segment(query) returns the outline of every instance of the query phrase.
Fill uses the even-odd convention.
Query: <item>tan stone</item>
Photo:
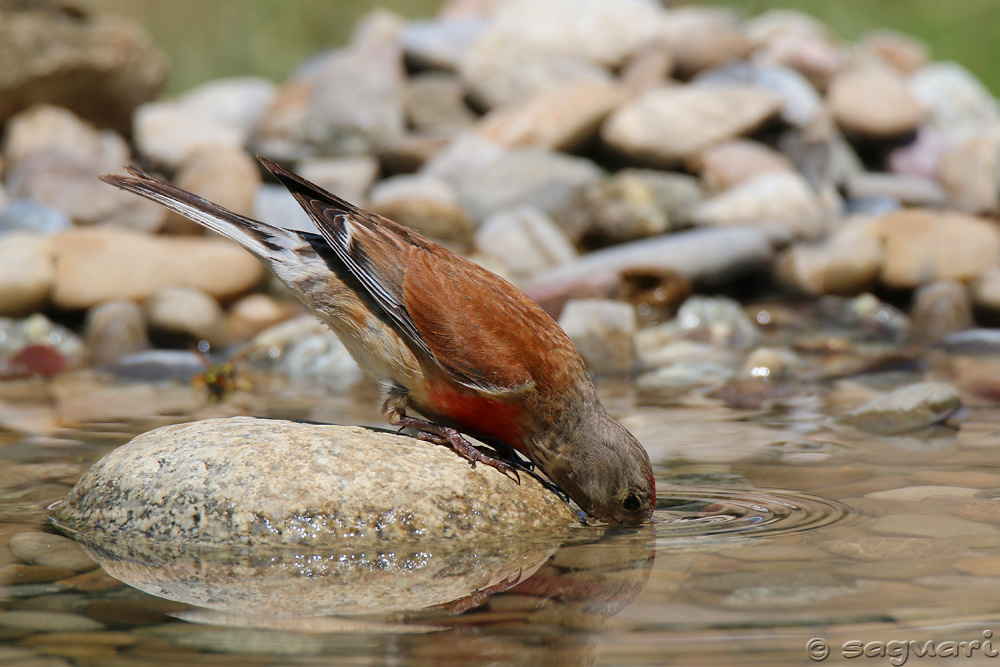
[[[928,46],[922,41],[914,37],[891,30],[882,29],[873,31],[864,35],[859,41],[859,46],[864,50],[880,58],[898,71],[907,75],[912,74],[926,65],[930,60],[930,52]]]
[[[42,309],[46,303],[55,275],[55,266],[53,261],[51,244],[48,237],[25,232],[13,232],[0,237],[0,316],[23,315]]]
[[[767,172],[755,176],[730,189],[700,203],[692,209],[690,217],[695,224],[716,226],[735,225],[760,225],[772,236],[779,238],[796,237],[812,238],[822,233],[826,209],[822,200],[802,176],[794,172]]]
[[[964,140],[960,143],[945,150],[941,156],[937,175],[947,194],[950,206],[964,212],[972,214],[985,214],[996,213],[1000,208],[1000,129],[994,129]]]
[[[261,179],[256,161],[241,147],[219,146],[200,150],[185,161],[174,180],[176,185],[241,215],[250,216],[253,212],[254,198]],[[162,231],[178,233],[204,234],[204,227],[170,210]]]
[[[995,535],[995,529],[980,522],[951,517],[922,514],[901,513],[882,516],[868,529],[874,535],[948,539],[971,536],[975,537]]]
[[[689,77],[700,71],[742,59],[750,52],[752,45],[738,15],[731,10],[723,8],[691,6],[668,10],[662,22],[663,37],[673,52],[677,71],[681,77]]]
[[[714,87],[708,86],[676,86],[653,89],[614,112],[602,127],[602,138],[613,148],[634,159],[662,166],[671,166],[701,153],[712,146],[753,130],[779,112],[783,104],[781,98],[770,92],[749,86]]]
[[[80,309],[113,300],[142,300],[167,286],[182,286],[201,290],[218,299],[230,298],[244,293],[260,281],[265,268],[258,260],[234,244],[220,239],[153,237],[108,228],[71,230],[52,236],[56,271],[52,301],[61,308]]]
[[[570,85],[555,92],[541,94],[519,104],[494,111],[483,118],[477,125],[477,131],[486,140],[509,149],[535,147],[557,150],[570,150],[579,146],[593,137],[602,121],[623,101],[624,95],[619,87],[610,82],[598,81],[589,81]]]
[[[883,262],[883,246],[879,239],[870,230],[872,219],[865,217],[857,217],[842,225],[826,242],[819,244],[801,244],[790,247],[777,260],[775,271],[779,281],[791,290],[810,296],[817,296],[825,294],[857,294],[870,288],[877,279]]]
[[[786,157],[762,143],[745,139],[736,139],[731,141],[712,147],[690,162],[689,166],[699,172],[706,188],[712,191],[722,191],[762,173],[776,172],[792,172],[796,169]]]
[[[956,569],[963,573],[982,576],[1000,576],[1000,557],[992,556],[985,557],[960,559],[952,564]]]
[[[1000,312],[1000,268],[984,271],[975,281],[972,286],[972,295],[974,303],[976,306],[992,313],[996,313]]]
[[[828,92],[828,101],[835,120],[846,131],[877,137],[890,137],[914,131],[924,119],[924,111],[909,92],[905,80],[889,67],[868,65],[860,68],[844,70],[833,77]]]
[[[293,317],[302,310],[293,303],[278,301],[264,294],[256,293],[242,298],[231,307],[228,313],[228,322],[229,328],[235,340],[244,340],[270,327]]]
[[[989,499],[982,499],[962,504],[949,510],[949,513],[962,518],[977,521],[992,523],[1000,523],[1000,501]]]
[[[929,281],[947,279],[969,282],[984,271],[1000,266],[1000,228],[988,221],[960,213],[939,213],[927,210],[909,209],[886,214],[879,219],[874,230],[885,244],[885,258],[881,275],[881,281],[891,288],[914,288]]]

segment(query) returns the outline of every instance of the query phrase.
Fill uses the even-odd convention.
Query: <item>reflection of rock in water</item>
[[[152,595],[217,610],[273,615],[314,616],[328,614],[378,614],[419,609],[460,600],[492,587],[513,585],[528,578],[555,550],[556,543],[495,544],[488,546],[457,545],[439,542],[389,546],[348,547],[340,550],[272,549],[225,549],[181,546],[153,541],[99,542],[78,535],[78,539],[110,575]]]

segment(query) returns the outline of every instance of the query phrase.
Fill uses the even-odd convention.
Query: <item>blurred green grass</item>
[[[283,82],[305,60],[324,49],[344,44],[349,38],[358,19],[375,7],[383,7],[408,18],[428,17],[435,13],[443,0],[87,0],[88,6],[101,13],[108,12],[139,19],[170,59],[169,92],[176,94],[208,80],[227,76],[256,75]]]
[[[281,81],[309,57],[324,49],[346,42],[358,18],[375,7],[384,7],[409,18],[431,16],[444,0],[88,0],[93,9],[113,12],[140,19],[171,58],[170,92],[178,93],[206,80],[225,76],[253,74]],[[774,8],[802,9],[827,23],[835,34],[850,42],[871,29],[890,28],[922,38],[929,44],[936,60],[957,60],[982,79],[995,94],[1000,91],[1000,63],[996,46],[1000,41],[1000,0],[727,0],[713,2],[694,0],[703,4],[725,4],[739,7],[750,15]]]
[[[950,60],[959,62],[979,77],[995,96],[1000,90],[1000,63],[997,46],[1000,41],[1000,0],[725,0],[719,1],[693,0],[701,4],[722,4],[740,8],[749,16],[771,9],[797,9],[813,15],[828,25],[835,35],[846,41],[853,41],[866,32],[875,29],[887,28],[918,37],[929,45],[934,60]]]

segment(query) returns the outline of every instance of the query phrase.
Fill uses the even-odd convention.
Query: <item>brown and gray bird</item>
[[[391,424],[416,429],[420,438],[450,447],[469,460],[493,466],[505,474],[518,475],[509,461],[512,449],[525,456],[589,514],[606,522],[635,525],[650,518],[656,500],[651,463],[643,447],[604,408],[579,354],[561,328],[530,298],[500,277],[430,241],[410,229],[351,204],[261,157],[263,165],[288,189],[318,227],[319,234],[284,229],[246,218],[131,167],[129,176],[104,175],[103,181],[157,202],[242,245],[261,260],[336,333],[362,369],[382,387],[382,412]],[[473,447],[460,433],[482,440],[508,460]],[[427,421],[409,416],[409,408],[426,417]]]

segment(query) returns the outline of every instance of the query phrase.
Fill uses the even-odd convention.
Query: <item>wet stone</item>
[[[781,609],[814,605],[834,598],[853,593],[853,588],[838,586],[776,586],[774,587],[756,587],[740,589],[732,592],[722,600],[722,606],[731,609]]]
[[[16,564],[11,563],[0,567],[0,585],[4,586],[28,584],[46,583],[70,577],[75,574],[72,569]]]
[[[946,486],[912,486],[903,488],[872,492],[865,495],[864,498],[886,500],[918,501],[937,496],[961,496],[970,497],[975,495],[977,489],[964,487]]]
[[[938,281],[923,285],[914,293],[911,319],[914,330],[923,341],[938,341],[950,335],[973,327],[972,300],[967,287],[958,281]]]
[[[994,556],[987,556],[983,557],[962,559],[954,562],[953,567],[963,573],[981,576],[1000,576],[1000,557]]]
[[[297,633],[271,633],[239,628],[210,628],[171,624],[143,630],[144,634],[163,639],[180,648],[232,655],[248,654],[255,656],[318,656],[324,653],[327,640],[321,635],[313,635]]]
[[[865,535],[820,543],[820,548],[833,555],[867,562],[874,562],[907,559],[918,559],[942,557],[953,557],[967,553],[966,549],[952,543],[939,539],[908,537],[894,537]]]
[[[124,600],[98,600],[87,605],[84,611],[87,616],[98,621],[112,625],[138,626],[145,625],[153,625],[169,621],[168,612],[184,609],[185,605],[166,600],[157,599],[139,600]]]
[[[1000,475],[993,473],[982,472],[973,470],[954,471],[940,470],[921,470],[909,475],[914,480],[926,483],[967,487],[977,489],[990,489],[1000,487]]]
[[[100,630],[104,628],[103,624],[88,618],[74,614],[54,612],[34,611],[5,611],[0,613],[0,628],[26,629],[42,632],[67,632]]]
[[[344,345],[331,330],[323,330],[296,341],[283,355],[279,347],[279,361],[276,370],[283,373],[290,379],[297,382],[311,382],[338,392],[343,392],[360,380],[363,373]],[[269,347],[266,351],[270,354],[273,347]]]
[[[971,536],[991,535],[995,533],[995,529],[980,522],[970,521],[958,518],[917,514],[892,514],[881,517],[869,528],[870,532],[877,535],[892,536],[951,538]]]
[[[24,562],[40,566],[69,569],[78,572],[84,572],[98,567],[89,556],[74,541],[58,535],[40,532],[23,532],[13,535],[8,546],[16,558]]]
[[[889,435],[903,433],[920,429],[942,421],[961,407],[961,403],[958,391],[950,385],[936,382],[923,382],[904,387],[874,399],[862,406],[839,417],[838,421],[869,432]]]
[[[145,318],[141,307],[130,301],[107,301],[88,310],[84,328],[84,339],[90,359],[96,364],[104,364],[113,362],[123,356],[143,350],[149,346],[148,332]]]
[[[853,563],[838,570],[841,574],[854,578],[877,579],[908,582],[918,577],[935,575],[947,570],[949,563],[946,559],[925,558],[921,559],[904,559],[867,563]]]
[[[577,521],[571,508],[528,476],[521,474],[521,485],[484,465],[473,469],[452,451],[411,438],[354,427],[330,426],[241,417],[163,427],[141,435],[95,464],[74,487],[57,517],[63,525],[107,538],[143,535],[155,539],[216,544],[322,544],[347,539],[355,542],[488,535],[498,537],[540,530],[561,531]]]
[[[814,548],[802,546],[747,546],[731,548],[720,552],[721,556],[754,562],[808,561],[818,561],[827,556],[821,551]]]
[[[1000,523],[1000,501],[983,499],[977,502],[972,502],[960,505],[949,510],[949,513],[962,518],[977,521],[995,523]]]

